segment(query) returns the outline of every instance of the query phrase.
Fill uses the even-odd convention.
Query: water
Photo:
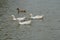
[[[60,0],[0,0],[0,40],[60,40]],[[11,16],[12,14],[16,16],[17,17],[22,16],[26,16],[30,13],[32,13],[34,15],[42,15],[42,13],[45,17],[45,20],[43,21],[36,20],[32,20],[32,25],[18,25],[18,22],[17,21],[13,21]],[[25,15],[20,13],[18,16],[16,8],[17,8],[17,7],[26,9],[27,11],[27,13]]]

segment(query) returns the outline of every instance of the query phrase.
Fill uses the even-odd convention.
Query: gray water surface
[[[0,0],[0,40],[60,40],[60,0]],[[45,18],[44,21],[36,20],[32,20],[32,25],[18,25],[18,22],[17,21],[13,21],[11,16],[12,14],[16,16],[17,17],[23,16],[27,16],[28,14],[32,13],[34,15],[42,15],[43,14]],[[16,7],[26,9],[27,11],[27,13],[22,13],[24,14],[20,13],[18,16],[17,12],[16,8],[18,8]]]

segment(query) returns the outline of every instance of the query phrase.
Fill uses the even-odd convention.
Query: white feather
[[[30,18],[33,19],[41,19],[45,16],[43,15],[38,15],[34,16],[31,14],[30,13]]]
[[[23,18],[18,17],[20,18],[15,18],[15,16],[14,15],[10,15],[14,18],[12,19],[15,20],[21,21],[25,19],[27,17],[21,17]]]
[[[22,25],[27,24],[31,24],[31,20],[27,20],[29,21],[20,22],[18,23]]]

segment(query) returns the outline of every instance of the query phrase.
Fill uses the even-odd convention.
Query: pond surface
[[[0,0],[0,40],[60,40],[60,0]],[[32,24],[31,22],[32,25],[18,25],[18,22],[17,21],[13,21],[11,16],[12,14],[16,16],[16,17],[27,16],[29,15],[27,14],[29,14],[32,13],[34,15],[42,15],[43,14],[45,18],[44,21],[36,20],[32,20]],[[27,13],[20,13],[18,16],[16,8],[22,8],[27,10]]]

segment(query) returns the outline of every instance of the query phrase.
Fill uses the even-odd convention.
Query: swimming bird
[[[21,25],[24,25],[31,24],[31,20],[26,21],[22,22],[20,20],[19,24]]]
[[[43,19],[44,17],[44,15],[38,15],[34,16],[31,14],[29,14],[31,19]]]
[[[21,12],[24,13],[26,13],[26,10],[25,9],[21,9],[17,8],[18,14]]]
[[[17,20],[20,21],[25,20],[26,17],[22,17],[21,19],[21,17],[17,18],[16,19],[14,15],[10,15],[13,17],[13,20]]]

